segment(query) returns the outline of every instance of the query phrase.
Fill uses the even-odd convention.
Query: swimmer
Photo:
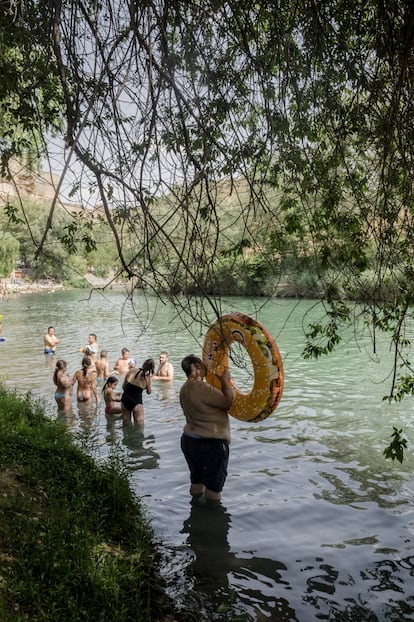
[[[95,361],[95,366],[97,373],[97,380],[103,380],[107,378],[110,374],[109,369],[109,365],[107,355],[107,350],[102,350],[100,354],[100,358]]]
[[[68,412],[71,408],[72,383],[67,373],[67,363],[63,360],[57,360],[55,370],[53,376],[53,381],[56,386],[55,397],[59,410],[63,412]]]
[[[155,374],[152,378],[154,380],[168,381],[172,381],[174,377],[174,369],[172,365],[168,360],[168,354],[166,351],[162,351],[159,356],[159,366]]]
[[[187,378],[180,390],[180,402],[186,422],[181,439],[181,448],[189,468],[190,474],[190,493],[193,502],[198,503],[204,497],[209,504],[215,505],[220,503],[221,494],[227,475],[229,455],[230,433],[230,425],[228,412],[234,400],[234,393],[229,369],[223,369],[223,374],[219,376],[221,383],[221,390],[208,385],[205,381],[207,369],[203,361],[198,357],[192,354],[183,358],[181,365]]]
[[[49,326],[47,332],[44,336],[44,355],[52,355],[56,353],[56,347],[60,340],[56,337],[55,332],[53,326]]]
[[[121,351],[121,357],[117,359],[117,360],[114,366],[114,372],[119,374],[122,375],[126,374],[129,368],[130,353],[128,348],[124,347]]]
[[[121,414],[122,411],[120,403],[121,399],[121,393],[115,390],[119,381],[117,377],[113,376],[109,376],[106,381],[103,387],[102,391],[105,403],[105,414],[110,415]]]
[[[87,357],[82,358],[82,369],[76,372],[75,373],[72,379],[72,387],[77,383],[77,402],[91,402],[93,397],[95,398],[97,405],[100,402],[96,387],[96,372],[93,368],[91,359]]]
[[[148,395],[152,392],[151,383],[151,377],[154,371],[154,363],[153,359],[147,359],[139,370],[135,367],[131,368],[127,373],[123,385],[123,393],[121,398],[122,416],[124,424],[130,424],[132,414],[135,424],[143,423],[144,419],[144,412],[142,398],[144,389]]]
[[[97,338],[96,334],[92,333],[88,335],[88,344],[84,348],[80,348],[80,352],[81,352],[93,359],[97,356],[99,349],[98,343],[97,342]],[[87,353],[87,349],[89,350],[89,354]]]

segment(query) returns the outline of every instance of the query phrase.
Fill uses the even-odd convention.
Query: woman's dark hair
[[[189,377],[191,373],[191,367],[193,364],[196,365],[200,365],[200,364],[204,365],[203,361],[197,356],[193,354],[189,354],[191,355],[188,355],[182,359],[181,366],[187,377]]]
[[[57,384],[57,375],[58,371],[65,370],[67,366],[66,361],[60,359],[58,360],[57,360],[53,377],[53,380],[54,384]]]
[[[83,357],[82,362],[82,368],[84,376],[86,376],[87,372],[87,368],[91,365],[92,362],[90,358],[86,356],[87,357]]]
[[[144,377],[145,378],[150,375],[154,374],[155,366],[154,361],[152,358],[148,358],[150,359],[145,360],[141,368],[141,372]]]
[[[115,376],[109,376],[106,380],[103,386],[102,391],[103,392],[108,385],[119,381],[119,378]]]

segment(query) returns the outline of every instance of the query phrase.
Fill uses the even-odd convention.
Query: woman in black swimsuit
[[[135,367],[129,370],[125,377],[123,385],[123,393],[121,399],[121,411],[124,424],[131,423],[131,414],[133,415],[134,423],[144,423],[144,412],[142,400],[142,396],[144,389],[149,395],[151,392],[151,377],[154,373],[154,363],[153,359],[147,359],[139,370]]]

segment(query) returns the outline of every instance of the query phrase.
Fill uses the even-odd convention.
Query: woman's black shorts
[[[229,456],[229,445],[226,440],[211,438],[195,438],[184,433],[181,438],[181,448],[190,470],[190,481],[194,484],[203,484],[210,490],[216,492],[221,492],[227,476],[227,471]]]

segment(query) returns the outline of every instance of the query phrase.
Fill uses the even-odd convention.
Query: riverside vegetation
[[[125,469],[116,457],[109,458],[105,464],[98,464],[77,445],[63,425],[47,418],[41,405],[28,394],[22,397],[0,385],[0,579],[0,618],[2,622],[41,621],[113,621],[166,622],[197,619],[194,614],[179,612],[172,614],[175,608],[163,589],[163,583],[157,571],[159,556],[141,506],[130,487]]]
[[[0,215],[0,276],[7,278],[16,263],[30,281],[52,276],[59,282],[82,286],[85,274],[127,282],[169,299],[192,323],[217,310],[219,295],[313,297],[323,300],[323,318],[309,327],[306,354],[317,357],[337,347],[343,327],[360,322],[371,331],[374,352],[377,332],[388,331],[395,359],[389,400],[414,394],[414,374],[410,351],[413,293],[414,135],[414,70],[413,3],[335,0],[324,4],[300,1],[293,13],[290,1],[280,1],[277,13],[269,2],[152,3],[150,12],[145,3],[92,3],[94,17],[79,14],[78,3],[53,3],[1,2],[0,41],[2,45],[0,95],[1,174],[9,186]],[[25,205],[36,186],[28,175],[44,163],[66,162],[55,191],[64,191],[71,204],[59,209],[58,195],[43,206]],[[182,302],[183,295],[204,297],[198,308]],[[16,191],[19,179],[28,193]],[[66,161],[65,151],[69,146],[71,157]]]

